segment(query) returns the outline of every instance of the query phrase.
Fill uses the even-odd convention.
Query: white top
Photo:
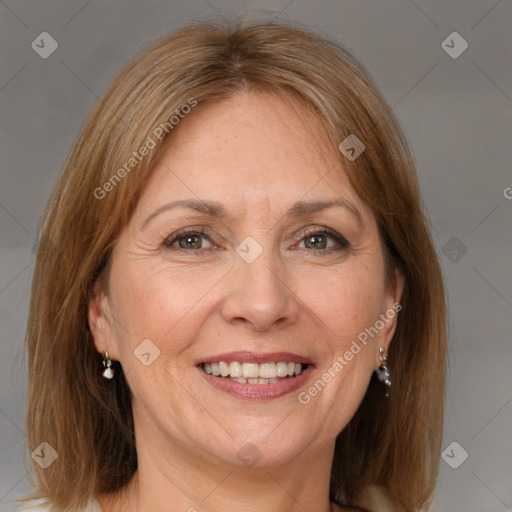
[[[363,498],[363,502],[359,505],[364,507],[371,512],[395,512],[395,509],[386,496],[382,489],[375,487],[371,487],[365,492]],[[33,500],[24,504],[20,510],[24,512],[52,512],[52,506],[44,499],[37,500]],[[85,508],[77,512],[103,512],[99,504],[95,499],[91,499]]]
[[[39,499],[37,500],[32,500],[23,504],[19,510],[22,512],[54,512],[52,506],[48,503],[46,499]],[[103,512],[97,501],[93,499],[86,506],[86,507],[77,512]]]
[[[371,486],[366,488],[361,497],[362,501],[359,505],[365,508],[371,512],[396,512],[396,508],[395,508],[390,500],[387,496],[387,491],[381,487],[375,486]]]

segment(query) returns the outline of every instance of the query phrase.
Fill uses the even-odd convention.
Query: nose
[[[241,259],[237,261],[236,267],[230,274],[230,292],[223,303],[221,311],[223,319],[228,323],[244,325],[256,331],[263,332],[274,328],[282,328],[293,324],[298,321],[300,306],[297,297],[287,281],[285,270],[270,258],[264,257],[265,252],[255,262],[247,263]]]

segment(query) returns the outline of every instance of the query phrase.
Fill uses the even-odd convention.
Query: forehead
[[[141,197],[142,208],[147,203],[155,204],[178,199],[210,199],[219,202],[229,202],[230,208],[247,210],[251,208],[266,211],[306,200],[330,199],[341,196],[364,210],[364,206],[350,184],[343,168],[341,158],[319,117],[293,99],[266,92],[245,92],[196,107],[192,114],[183,120],[154,167],[152,175]]]
[[[329,147],[326,131],[319,118],[297,101],[287,97],[265,92],[246,92],[236,94],[225,99],[209,102],[195,110],[190,117],[185,119],[168,146],[168,155],[171,159],[178,156],[183,160],[200,156],[218,161],[234,160],[238,163],[245,159],[246,167],[251,168],[250,162],[280,160],[285,157],[295,160],[299,158],[310,160],[333,160],[333,148]]]

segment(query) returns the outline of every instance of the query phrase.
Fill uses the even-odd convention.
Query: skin
[[[139,468],[132,482],[117,496],[96,497],[104,510],[165,510],[202,511],[329,511],[329,477],[336,436],[353,416],[365,394],[372,373],[379,365],[379,347],[388,348],[395,328],[396,316],[305,406],[296,397],[315,382],[349,348],[353,340],[399,300],[404,283],[399,275],[394,289],[386,289],[383,257],[375,217],[350,186],[336,148],[331,147],[320,120],[300,107],[270,93],[246,92],[196,108],[180,125],[165,153],[156,165],[131,218],[115,244],[107,291],[98,289],[89,306],[89,321],[97,350],[119,360],[131,388]],[[243,400],[219,391],[206,381],[194,363],[202,357],[237,350],[260,352],[289,351],[312,359],[315,367],[307,383],[297,391],[273,400]],[[221,203],[230,215],[221,219],[185,207],[165,210],[146,221],[156,210],[174,200],[197,199]],[[356,212],[338,206],[294,218],[285,213],[298,201],[317,201],[343,198]],[[188,228],[204,229],[207,237],[192,238],[194,248],[179,249],[179,240],[168,248],[164,241],[177,230]],[[235,252],[239,243],[250,235],[264,250],[254,262],[248,263]],[[161,353],[148,367],[133,355],[143,339],[150,339]],[[236,455],[247,442],[256,447],[261,459],[250,469]],[[346,238],[351,247],[345,248],[329,235],[317,239],[304,233],[325,226]]]

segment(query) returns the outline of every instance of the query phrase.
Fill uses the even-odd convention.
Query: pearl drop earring
[[[390,373],[388,365],[387,356],[383,347],[380,347],[379,349],[381,365],[376,371],[376,374],[379,380],[387,387],[386,392],[386,398],[390,400],[390,388],[392,384],[390,377]]]
[[[109,356],[108,352],[105,352],[103,356],[103,367],[104,365],[103,377],[107,379],[112,379],[114,375],[115,371],[115,370],[112,366],[112,361],[110,357]]]

